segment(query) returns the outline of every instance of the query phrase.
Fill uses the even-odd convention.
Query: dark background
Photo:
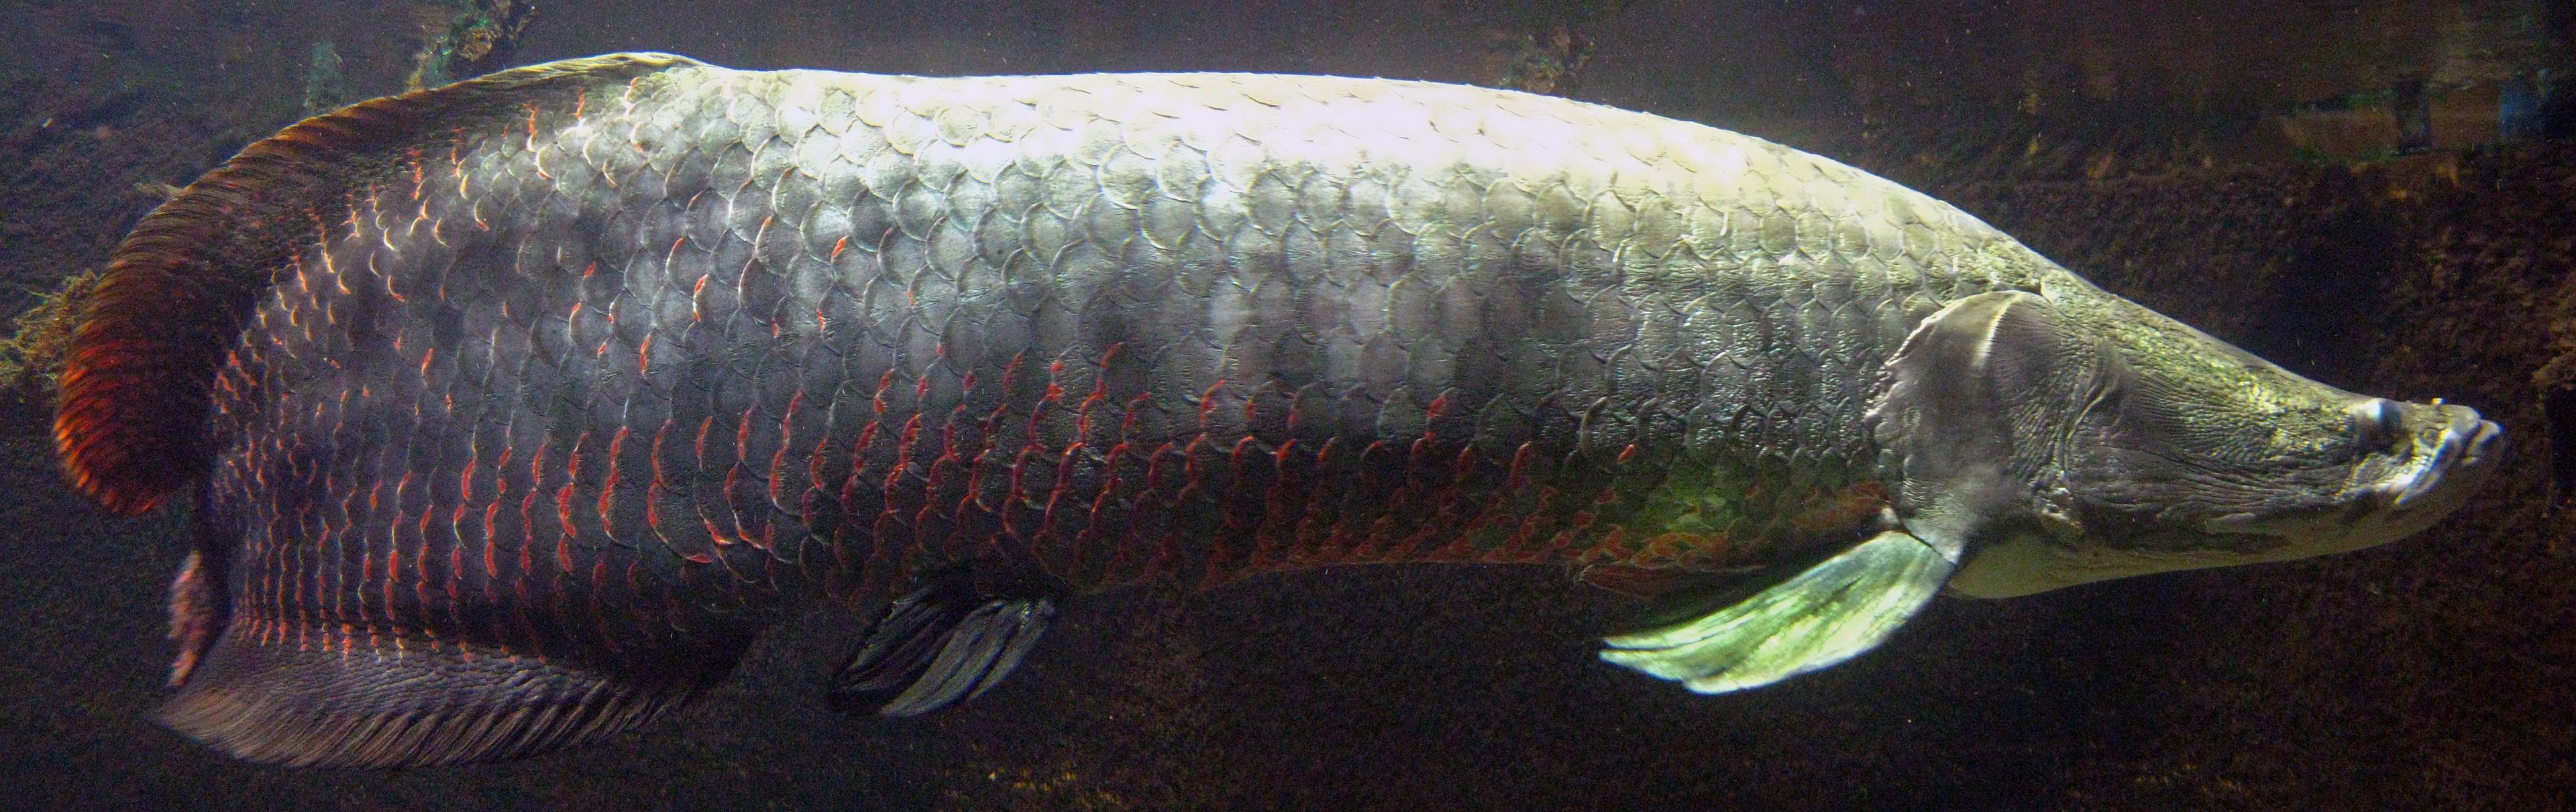
[[[1555,91],[1749,132],[1849,161],[1962,205],[2098,282],[2324,381],[2378,395],[2470,403],[2505,424],[2512,447],[2490,485],[2455,518],[2413,540],[2333,559],[2122,580],[2004,602],[1941,601],[1878,652],[1818,675],[1747,694],[1704,698],[1593,660],[1596,641],[1638,609],[1552,569],[1375,568],[1267,578],[1211,592],[1119,594],[1070,606],[1020,675],[970,706],[915,722],[838,719],[820,701],[820,677],[852,644],[855,619],[828,612],[780,631],[706,703],[638,734],[517,764],[408,772],[314,773],[235,766],[150,724],[168,657],[161,593],[182,552],[174,516],[106,519],[58,485],[38,401],[0,395],[0,808],[734,808],[2559,809],[2576,786],[2576,535],[2552,507],[2546,399],[2576,345],[2576,147],[2563,134],[2498,143],[2499,87],[2546,67],[2567,76],[2572,12],[2566,2],[1784,2],[1777,0],[1586,2],[819,2],[629,4],[544,2],[518,42],[518,63],[630,48],[675,51],[724,65],[942,74],[1187,69],[1311,72],[1502,83],[1538,60],[1590,55]],[[332,42],[349,99],[398,90],[424,35],[449,23],[453,5],[226,1],[13,2],[0,7],[0,306],[12,313],[67,274],[96,266],[156,196],[302,113],[314,43]],[[2398,155],[2397,87],[2424,87],[2431,135]]]

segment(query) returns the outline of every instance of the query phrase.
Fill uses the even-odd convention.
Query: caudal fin
[[[154,508],[210,468],[213,453],[205,437],[213,379],[239,332],[242,320],[294,248],[310,240],[317,225],[346,217],[350,190],[391,175],[399,155],[445,149],[457,133],[527,114],[523,105],[540,98],[620,83],[694,60],[663,54],[615,54],[520,68],[437,88],[367,101],[303,121],[249,146],[144,218],[113,253],[101,283],[83,305],[60,378],[55,426],[57,448],[74,488],[109,510],[131,515]]]
[[[244,149],[145,218],[115,251],[103,280],[83,306],[59,383],[56,445],[74,487],[106,509],[127,514],[151,510],[211,471],[216,450],[208,431],[217,373],[243,334],[243,321],[296,253],[347,214],[369,185],[396,179],[409,156],[445,153],[469,133],[498,132],[533,115],[534,105],[579,109],[658,71],[697,63],[668,54],[621,54],[520,68],[451,85],[364,102],[297,123]],[[460,648],[473,631],[453,629],[446,640],[404,639],[332,622],[329,630],[277,619],[299,614],[242,590],[243,562],[235,523],[213,521],[211,502],[199,505],[197,549],[172,590],[173,638],[182,647],[171,678],[179,690],[164,718],[171,727],[248,760],[307,766],[402,766],[496,760],[534,753],[640,725],[698,692],[740,652],[624,652],[617,666],[504,654],[499,646]],[[581,641],[570,639],[548,649],[587,651]]]

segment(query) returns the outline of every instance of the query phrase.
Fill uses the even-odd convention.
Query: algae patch
[[[82,304],[97,288],[102,276],[95,270],[69,276],[55,291],[39,295],[33,305],[13,318],[12,336],[0,340],[0,394],[35,401],[49,395],[71,339],[73,326]]]

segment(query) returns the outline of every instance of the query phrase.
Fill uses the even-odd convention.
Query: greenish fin
[[[1602,660],[1679,682],[1698,693],[1721,693],[1760,686],[1839,663],[1880,644],[1931,600],[1957,565],[1932,544],[1900,530],[1889,530],[1745,599],[1690,620],[1647,631],[1606,638]]]

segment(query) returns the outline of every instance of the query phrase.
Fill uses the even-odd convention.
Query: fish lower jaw
[[[2471,412],[2451,422],[2437,442],[2420,447],[2408,466],[2393,475],[2350,492],[2348,504],[2367,505],[2370,509],[2358,518],[2317,534],[2334,538],[2330,541],[2297,543],[2291,546],[2323,553],[2363,548],[2396,540],[2420,532],[2463,505],[2485,480],[2497,455],[2500,429],[2494,422],[2479,419]]]
[[[2425,468],[2350,494],[2349,509],[2287,521],[2249,522],[2221,531],[2278,537],[2278,544],[2242,554],[2238,563],[2282,561],[2362,550],[2390,543],[2421,533],[2462,506],[2483,481],[2489,468],[2458,465]]]
[[[2497,455],[2500,427],[2463,408],[2435,442],[2420,443],[2402,465],[2370,481],[2347,487],[2336,501],[2316,509],[2271,515],[2239,513],[2202,521],[2200,530],[2213,535],[2270,536],[2284,540],[2259,552],[2254,560],[2284,560],[2362,549],[2394,541],[2421,531],[2461,506],[2485,479]]]
[[[2453,473],[2480,469],[2501,430],[2492,422],[2472,418],[2454,421],[2434,443],[2418,443],[2404,467],[2373,483],[2355,488],[2352,494],[2355,499],[2376,499],[2395,510],[2411,509],[2445,485]]]

